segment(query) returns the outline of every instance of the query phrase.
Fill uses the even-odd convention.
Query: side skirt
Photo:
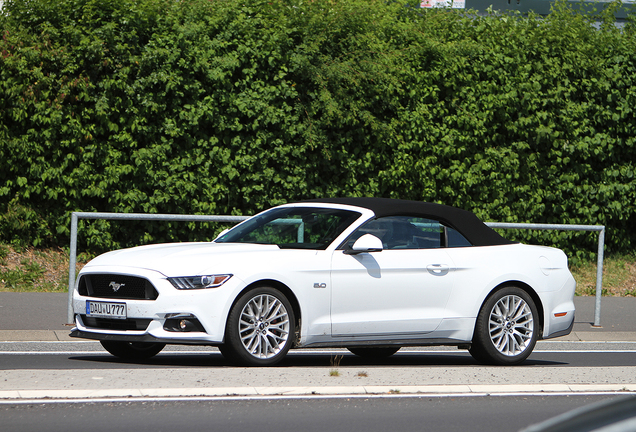
[[[397,339],[375,340],[346,340],[348,341],[339,340],[316,342],[299,346],[297,348],[330,348],[353,347],[364,347],[409,346],[460,346],[470,345],[471,341],[446,338],[423,338],[421,339]]]

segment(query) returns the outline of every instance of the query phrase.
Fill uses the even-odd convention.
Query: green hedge
[[[612,4],[600,17],[579,12],[560,2],[549,17],[473,13],[372,0],[328,1],[258,0],[244,4],[222,0],[6,0],[0,20],[0,162],[0,238],[8,243],[67,245],[72,211],[226,214],[250,214],[272,205],[308,198],[334,196],[382,196],[439,202],[475,211],[484,221],[606,224],[608,252],[627,252],[636,246],[636,189],[635,170],[636,44],[633,21],[618,29],[613,23]],[[147,242],[210,238],[218,228],[210,225],[84,221],[80,247],[95,251]],[[558,245],[581,257],[596,250],[596,235],[559,232],[520,232],[505,234],[524,241]]]

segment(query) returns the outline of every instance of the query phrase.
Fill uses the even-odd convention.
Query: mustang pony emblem
[[[113,281],[111,281],[109,285],[109,287],[112,287],[113,291],[116,292],[122,287],[126,285],[124,284],[120,284]]]

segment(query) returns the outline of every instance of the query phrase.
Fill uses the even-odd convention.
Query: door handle
[[[447,265],[441,264],[431,264],[426,266],[426,268],[429,273],[435,276],[442,276],[447,275],[450,269],[451,268]]]

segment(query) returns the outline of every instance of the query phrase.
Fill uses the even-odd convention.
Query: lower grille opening
[[[152,319],[127,319],[123,320],[117,319],[100,318],[88,317],[85,315],[81,315],[81,319],[86,327],[98,329],[119,330],[137,330],[142,331],[146,330]]]

